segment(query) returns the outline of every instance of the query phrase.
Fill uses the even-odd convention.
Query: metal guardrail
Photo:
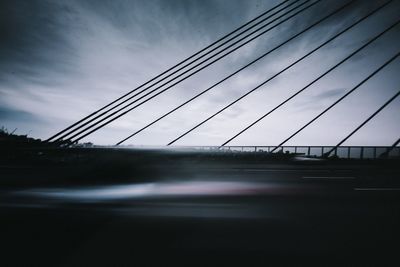
[[[336,156],[340,158],[357,159],[376,159],[381,157],[386,154],[389,157],[400,157],[400,147],[391,148],[390,146],[340,146],[329,155],[332,156]],[[325,153],[331,150],[335,146],[281,146],[275,153],[282,153],[297,154],[309,157],[323,157]],[[241,152],[245,153],[247,152],[258,153],[269,153],[277,146],[226,146],[222,147],[216,146],[190,146],[189,148],[200,150],[230,152]]]

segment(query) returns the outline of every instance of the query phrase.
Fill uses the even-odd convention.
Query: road
[[[400,169],[398,164],[383,164],[351,162],[341,163],[326,163],[307,161],[240,163],[212,162],[203,163],[184,163],[180,171],[159,173],[155,179],[109,183],[104,184],[62,185],[2,186],[0,211],[2,243],[6,245],[2,258],[13,265],[96,266],[120,266],[171,265],[175,264],[204,266],[225,264],[245,266],[292,265],[300,266],[313,264],[321,266],[396,266],[400,261],[398,254],[400,235]]]

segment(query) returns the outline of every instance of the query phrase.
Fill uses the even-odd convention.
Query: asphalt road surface
[[[145,266],[149,265],[172,266],[179,264],[187,266],[282,266],[400,266],[400,167],[396,162],[389,164],[371,162],[323,162],[309,160],[252,163],[224,162],[190,163],[174,166],[168,164],[162,168],[176,168],[182,171],[157,172],[155,179],[135,179],[113,182],[90,184],[37,184],[23,183],[19,186],[6,183],[1,186],[0,205],[1,256],[2,266]],[[22,171],[22,167],[1,166],[4,175],[9,176]],[[40,176],[40,171],[31,166],[15,176]]]

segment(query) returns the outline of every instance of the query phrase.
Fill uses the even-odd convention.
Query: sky
[[[62,1],[48,0],[0,0],[0,125],[17,134],[27,134],[31,137],[45,139],[140,85],[282,1],[275,0],[117,0],[113,1],[75,0]],[[400,0],[393,0],[389,5],[308,57],[178,141],[174,145],[219,145],[290,96],[375,36],[400,19]],[[282,47],[179,110],[127,141],[125,145],[165,145],[183,133],[281,70],[385,2],[359,0],[346,9]],[[341,0],[322,0],[311,8],[277,27],[188,79],[96,132],[81,140],[101,145],[112,145],[281,43],[349,1]],[[276,145],[289,136],[370,74],[400,50],[400,26],[397,26],[265,119],[231,142],[230,145]],[[356,91],[287,143],[287,145],[335,145],[398,91],[400,82],[400,59],[396,59]],[[400,137],[400,96],[343,145],[390,145]]]

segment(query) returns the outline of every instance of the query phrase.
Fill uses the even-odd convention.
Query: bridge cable
[[[102,107],[78,121],[59,132],[47,139],[48,142],[52,140],[74,127],[105,109],[109,107],[143,87],[156,80],[171,71],[200,54],[211,48],[217,44],[225,39],[241,30],[247,26],[261,18],[267,14],[278,8],[291,0],[285,0],[268,10],[239,27],[229,33],[203,48],[197,52],[173,66],[159,74],[151,79],[125,94],[106,105]],[[297,0],[292,3],[285,7],[287,7],[299,1]],[[162,81],[160,80],[152,85],[152,86]]]
[[[382,65],[366,78],[354,87],[344,95],[315,117],[286,139],[273,149],[269,152],[273,152],[299,133],[304,129],[315,121],[332,108],[361,86],[370,79],[378,73],[398,57],[400,56],[400,52],[399,52],[391,58]]]
[[[392,149],[397,146],[400,142],[400,138],[391,146],[391,150]]]
[[[337,148],[341,145],[366,124],[373,118],[388,105],[395,99],[400,95],[400,91],[399,91],[392,97],[383,105],[377,110],[369,117],[355,129],[348,135],[344,138],[334,147],[324,154],[325,157],[328,157],[332,152],[337,150]]]
[[[357,54],[379,38],[386,33],[392,29],[400,23],[400,20],[399,20],[383,31],[371,39],[366,43],[336,64],[321,75],[289,97],[269,111],[253,122],[240,131],[221,145],[221,147],[224,146],[239,136],[253,126],[268,116],[282,106],[301,93],[321,79],[338,67]]]
[[[233,37],[203,55],[188,63],[172,73],[168,74],[165,78],[149,86],[130,96],[126,99],[119,103],[113,107],[106,110],[80,125],[61,136],[56,140],[58,141],[72,134],[82,128],[86,126],[90,123],[96,120],[131,100],[137,96],[141,94],[150,89],[157,84],[173,76],[173,75],[204,57],[209,55],[219,48],[233,40],[243,34],[249,31],[255,26],[267,19],[273,16],[295,3],[300,0],[298,0],[272,14],[260,22],[254,25]],[[250,36],[266,27],[272,23],[278,20],[289,13],[305,4],[312,0],[306,0],[306,1],[291,9],[285,13],[274,19],[266,24],[262,25],[262,26],[229,45],[213,55],[205,59],[186,70],[169,80],[165,82],[158,86],[153,90],[151,92],[141,96],[129,104],[119,109],[115,112],[86,128],[86,130],[92,128],[106,119],[114,115],[150,94],[168,84],[179,78],[189,72],[223,52],[229,48],[236,45]],[[176,83],[173,86],[183,81],[187,78],[189,78],[192,74]],[[237,49],[244,45],[248,43],[247,42],[237,47]],[[203,68],[198,70],[193,74],[201,71]],[[214,63],[219,60],[217,60],[206,66],[208,66]],[[75,137],[76,135],[73,136],[69,138]],[[81,131],[81,133],[85,131]]]
[[[278,17],[266,24],[265,25],[226,47],[222,50],[192,67],[186,70],[177,76],[166,82],[156,87],[156,88],[134,100],[116,111],[115,111],[86,128],[73,135],[68,138],[72,139],[89,130],[109,118],[113,116],[139,101],[173,81],[177,79],[205,63],[216,56],[244,40],[251,35],[255,33],[261,29],[267,26],[291,12],[306,3],[311,0],[307,0],[307,1],[301,4]],[[318,0],[315,2],[297,12],[279,23],[255,36],[243,43],[209,63],[196,70],[192,73],[174,83],[161,91],[150,97],[145,101],[144,101],[118,116],[114,119],[110,120],[94,130],[72,142],[76,142],[101,128],[138,107],[155,97],[170,89],[176,85],[197,73],[216,62],[228,55],[262,35],[286,21],[295,15],[297,15],[311,6],[322,0]],[[92,122],[112,110],[112,109],[107,111],[86,122],[84,125],[80,126],[72,132],[74,132]],[[132,96],[125,100],[123,104],[124,104],[138,95],[151,88],[148,87],[142,90],[138,93]],[[61,137],[64,138],[72,133],[69,133]]]
[[[400,142],[400,138],[389,148],[386,152],[388,156],[390,152],[396,148],[394,147],[398,147],[397,146]]]
[[[363,21],[371,16],[383,7],[384,5],[360,19],[345,29],[336,34],[332,37],[311,51],[286,67],[257,86],[238,98],[210,116],[206,119],[196,125],[167,144],[168,146],[171,145],[186,135],[205,123],[213,118],[217,115],[221,113],[228,108],[238,102],[252,93],[278,76],[292,67],[329,43],[338,37],[354,27]],[[392,1],[390,0],[385,5]]]
[[[123,112],[115,117],[109,120],[97,127],[81,136],[79,135],[89,130],[97,125],[102,122],[135,103],[159,89],[164,85],[162,85],[154,89],[132,102],[116,111],[103,118],[94,124],[89,126],[70,137],[72,143],[75,143],[87,136],[126,114],[157,96],[172,88],[172,87],[197,73],[203,69],[218,61],[224,57],[228,55],[250,42],[274,28],[285,22],[316,4],[323,0],[318,0],[305,7],[264,31],[260,33],[221,56],[204,66],[183,78],[171,85],[145,100]],[[205,60],[188,70],[189,71],[205,62]],[[74,140],[75,136],[77,138]],[[90,120],[93,121],[94,119]]]
[[[260,60],[273,52],[291,41],[302,34],[308,31],[319,24],[338,13],[357,0],[353,0],[337,9],[333,12],[321,19],[306,28],[275,47],[239,69],[232,73],[216,83],[199,93],[183,103],[166,113],[150,123],[135,132],[117,143],[116,145],[119,145],[151,126],[181,108],[199,97],[222,83],[232,77]]]
[[[379,155],[379,158],[387,158],[391,152],[391,151],[395,149],[400,142],[400,137],[392,146],[387,148],[387,150]],[[400,147],[399,148],[400,150]]]

